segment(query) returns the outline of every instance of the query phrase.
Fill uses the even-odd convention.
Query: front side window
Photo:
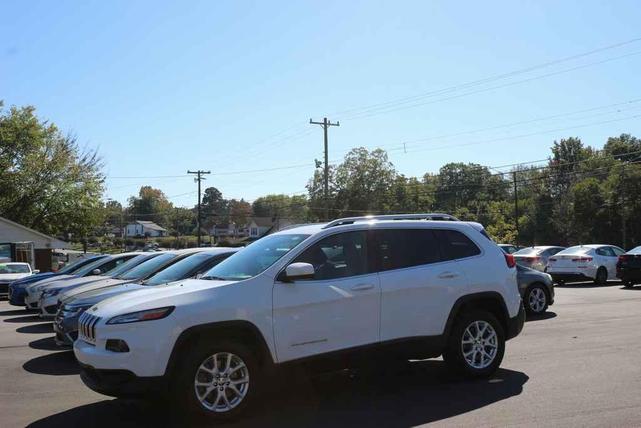
[[[261,273],[271,266],[310,236],[303,234],[277,234],[262,238],[227,259],[205,273],[202,279],[227,280],[239,281],[251,278]]]
[[[432,231],[427,229],[391,229],[376,231],[375,233],[379,257],[380,269],[384,271],[428,264],[435,263],[440,261],[439,247],[435,237]]]
[[[451,260],[464,258],[474,256],[480,254],[480,249],[466,236],[462,233],[454,230],[434,230],[434,233],[438,239],[441,251],[441,254],[444,260]]]
[[[157,255],[158,254],[141,254],[130,259],[125,262],[120,264],[117,268],[113,269],[110,273],[111,276],[116,277],[130,270],[136,266],[144,262]]]
[[[314,244],[300,255],[294,262],[301,262],[313,264],[315,271],[314,280],[327,280],[360,275],[368,273],[367,240],[367,235],[365,231],[358,231],[354,232],[347,232],[329,236]]]
[[[621,255],[625,253],[625,251],[620,248],[616,247],[611,247],[615,254],[617,256]]]

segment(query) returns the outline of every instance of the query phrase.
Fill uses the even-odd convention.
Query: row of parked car
[[[609,280],[620,279],[626,287],[632,287],[637,283],[641,282],[641,245],[627,252],[619,247],[613,245],[597,244],[579,245],[566,248],[558,246],[539,246],[520,248],[510,244],[500,244],[499,246],[506,252],[513,255],[516,261],[521,265],[550,274],[556,283],[591,281],[599,285],[605,285]]]
[[[42,317],[53,318],[57,344],[73,347],[85,385],[98,392],[118,397],[160,394],[174,397],[172,402],[192,416],[218,419],[239,416],[247,410],[276,369],[294,364],[340,366],[361,360],[418,359],[442,356],[448,366],[469,377],[489,376],[499,368],[507,341],[521,333],[526,313],[542,313],[554,300],[554,287],[551,275],[516,263],[516,257],[501,250],[478,223],[464,222],[445,214],[415,214],[338,219],[326,224],[299,225],[267,236],[243,249],[212,248],[96,256],[67,267],[60,272],[35,275],[13,282],[9,287],[10,303],[39,311]]]

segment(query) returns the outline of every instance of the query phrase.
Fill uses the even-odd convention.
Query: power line
[[[520,69],[464,83],[454,85],[441,89],[429,91],[421,94],[410,96],[362,107],[354,108],[337,112],[333,114],[349,118],[354,118],[356,116],[413,102],[426,98],[442,95],[460,90],[469,88],[505,79],[537,70],[577,59],[610,50],[641,41],[641,38],[635,38],[574,55],[550,61]],[[589,65],[595,65],[598,63],[592,63]]]

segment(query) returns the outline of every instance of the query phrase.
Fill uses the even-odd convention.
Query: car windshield
[[[26,273],[30,273],[30,269],[28,265],[24,264],[20,263],[22,264],[0,264],[0,274],[7,274]]]
[[[110,276],[114,277],[118,277],[123,274],[129,271],[135,267],[147,261],[158,254],[142,254],[137,256],[136,256],[119,265],[114,269],[110,272]]]
[[[96,256],[98,257],[87,258],[83,258],[79,259],[68,265],[57,271],[57,273],[62,274],[70,274],[75,272],[90,263],[93,263],[103,258],[103,256]]]
[[[189,256],[177,262],[155,274],[146,280],[145,280],[143,284],[152,286],[166,283],[176,281],[181,279],[185,279],[187,275],[204,262],[220,255],[216,254],[208,253],[198,253]]]
[[[81,276],[87,275],[95,269],[99,268],[106,262],[112,258],[110,257],[104,257],[106,258],[101,258],[88,264],[74,272],[74,275]]]
[[[239,280],[251,278],[261,273],[294,248],[307,238],[310,235],[298,234],[278,234],[269,236],[260,239],[222,262],[207,272],[202,279]]]
[[[568,255],[581,254],[589,252],[589,251],[593,249],[589,247],[578,246],[574,246],[565,249],[555,254],[558,255]]]
[[[137,280],[145,278],[156,271],[157,269],[178,256],[174,253],[162,253],[140,264],[132,269],[117,277],[118,279],[131,280]]]
[[[533,247],[528,247],[530,248],[525,248],[518,251],[513,254],[516,255],[536,255],[540,253],[542,249],[538,249]]]

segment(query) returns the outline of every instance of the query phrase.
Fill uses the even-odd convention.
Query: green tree
[[[229,201],[223,198],[223,194],[215,187],[210,187],[205,189],[201,203],[201,213],[203,221],[203,227],[208,229],[217,224],[221,224],[229,222]]]
[[[8,110],[3,109],[0,101],[0,215],[41,232],[73,239],[81,239],[103,223],[102,197],[104,178],[101,161],[96,151],[79,148],[75,137],[63,134],[54,124],[37,118],[34,107],[12,107]]]
[[[152,221],[164,227],[170,227],[169,217],[173,208],[172,203],[168,200],[163,192],[150,186],[141,186],[138,196],[133,196],[128,199],[129,205],[127,209],[127,213],[131,220],[141,220]]]

